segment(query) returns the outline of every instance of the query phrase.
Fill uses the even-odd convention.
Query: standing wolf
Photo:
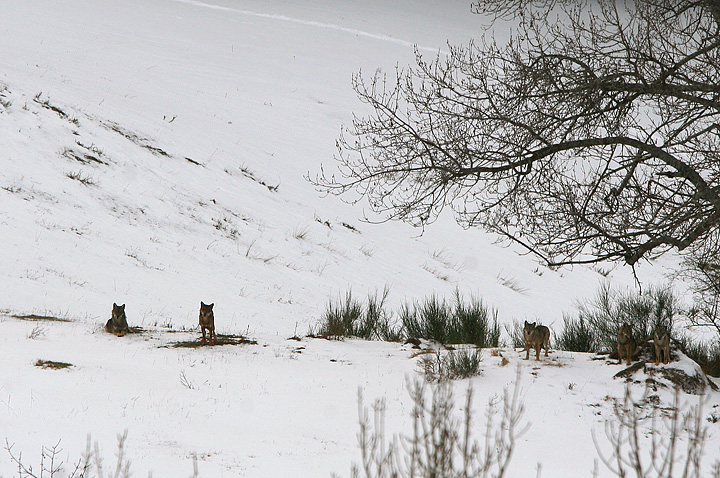
[[[210,345],[213,345],[215,340],[215,335],[214,316],[213,309],[214,303],[209,304],[205,304],[201,301],[200,305],[199,320],[199,324],[201,328],[203,336],[202,341],[204,345],[206,342],[206,329],[208,330],[209,340]]]
[[[130,331],[127,323],[125,311],[125,304],[119,306],[113,302],[113,307],[111,317],[107,322],[105,326],[105,330],[110,333],[112,333],[119,337],[124,335]]]
[[[618,364],[622,364],[623,358],[627,358],[627,365],[631,364],[632,357],[636,350],[637,344],[632,335],[632,329],[630,325],[626,323],[619,328],[618,333],[618,343],[617,347],[618,351]]]
[[[670,336],[667,327],[659,325],[655,329],[653,335],[653,339],[655,354],[655,364],[658,365],[661,359],[664,364],[668,364],[670,360]]]
[[[545,356],[548,357],[548,344],[550,336],[550,332],[548,327],[541,325],[536,325],[536,323],[529,323],[525,320],[523,334],[524,332],[525,347],[526,355],[525,360],[529,360],[529,352],[531,346],[536,350],[536,360],[539,361],[540,351],[543,346],[545,349]]]

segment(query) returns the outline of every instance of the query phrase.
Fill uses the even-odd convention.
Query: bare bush
[[[488,404],[484,443],[477,442],[473,436],[472,388],[467,390],[461,419],[456,418],[452,389],[447,381],[430,386],[430,397],[426,396],[428,386],[420,381],[413,382],[408,390],[414,405],[412,415],[413,419],[412,432],[407,435],[394,436],[390,440],[386,434],[384,422],[385,400],[377,400],[373,407],[373,420],[371,424],[369,410],[364,407],[361,392],[359,398],[359,442],[362,458],[361,465],[353,465],[351,476],[355,478],[417,478],[434,477],[481,478],[490,477],[501,478],[505,475],[517,440],[528,428],[520,424],[524,409],[519,397],[519,379],[512,392],[505,390],[502,400],[495,398]],[[500,420],[495,421],[500,407]]]
[[[62,450],[59,440],[55,445],[48,447],[42,446],[39,467],[34,467],[25,461],[21,452],[17,453],[13,450],[14,446],[6,439],[5,448],[9,455],[11,462],[17,467],[17,478],[128,478],[132,476],[130,469],[131,462],[126,453],[127,429],[121,434],[117,435],[117,447],[115,463],[106,470],[102,454],[98,442],[93,443],[88,434],[86,449],[80,458],[66,470],[66,464],[62,458]],[[194,458],[193,463],[193,473],[190,478],[199,478],[197,463]]]
[[[702,411],[706,398],[700,397],[698,404],[689,408],[686,413],[680,413],[680,392],[676,390],[672,406],[668,408],[662,408],[656,403],[640,402],[633,400],[628,386],[622,401],[616,403],[614,408],[616,420],[606,422],[605,435],[609,444],[609,451],[603,452],[593,433],[593,438],[599,458],[606,468],[618,477],[635,476],[639,478],[668,477],[685,478],[720,477],[720,461],[714,462],[712,474],[706,475],[701,472],[702,462],[706,440],[707,427],[703,424]],[[643,424],[650,419],[649,431]],[[595,477],[599,473],[596,464]]]

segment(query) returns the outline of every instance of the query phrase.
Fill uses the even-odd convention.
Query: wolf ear
[[[204,302],[201,301],[200,303],[201,307],[205,307],[205,306]]]
[[[212,304],[209,304],[209,308],[212,309],[214,305],[214,303],[210,303]]]
[[[113,308],[117,308],[118,307],[116,303],[113,303]]]
[[[124,311],[125,309],[125,304],[124,304],[118,308],[120,308],[120,309]]]

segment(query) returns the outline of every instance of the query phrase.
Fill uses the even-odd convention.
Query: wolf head
[[[200,323],[212,323],[214,318],[213,309],[214,303],[206,304],[201,301],[200,306]]]
[[[112,321],[117,324],[126,324],[125,304],[119,306],[113,302],[112,316]]]
[[[655,328],[654,333],[654,340],[657,342],[663,341],[669,336],[669,332],[667,327],[660,325]]]
[[[630,324],[626,323],[625,322],[618,330],[618,336],[619,340],[625,341],[631,338],[632,336],[632,328]]]

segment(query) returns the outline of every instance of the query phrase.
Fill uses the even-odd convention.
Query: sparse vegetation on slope
[[[579,301],[575,312],[565,317],[566,328],[559,339],[567,344],[590,349],[577,351],[613,351],[617,344],[617,330],[624,324],[631,324],[636,341],[640,343],[651,337],[655,326],[663,325],[672,331],[674,320],[679,312],[678,300],[670,287],[649,287],[642,292],[614,289],[608,284],[603,284],[594,298]],[[566,350],[575,350],[573,347]]]
[[[397,341],[405,339],[423,339],[432,340],[442,344],[470,344],[480,347],[498,346],[500,341],[500,329],[496,310],[486,305],[481,299],[474,297],[467,300],[457,290],[451,302],[434,295],[412,304],[404,304],[397,315],[399,320],[393,320],[394,314],[384,306],[390,289],[385,288],[381,294],[369,295],[365,303],[355,299],[350,291],[346,293],[344,300],[329,302],[316,330],[313,334],[330,338],[355,337],[371,340],[384,340]]]

